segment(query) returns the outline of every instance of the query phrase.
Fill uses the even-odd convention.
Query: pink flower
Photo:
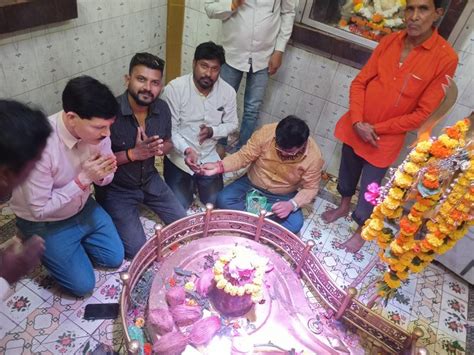
[[[211,269],[206,269],[196,281],[195,286],[196,284],[196,291],[202,296],[206,296],[209,292],[211,290],[213,278],[214,278],[213,270]]]
[[[364,196],[365,200],[375,206],[376,204],[377,206],[377,200],[380,195],[380,187],[376,182],[372,183],[367,186],[367,190],[364,194]]]

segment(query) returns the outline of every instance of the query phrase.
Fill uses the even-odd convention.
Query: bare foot
[[[350,239],[343,243],[343,247],[345,248],[347,252],[351,253],[355,253],[359,251],[363,246],[365,242],[366,241],[362,238],[360,233],[361,229],[359,228],[351,237]]]
[[[349,212],[349,208],[345,208],[344,206],[339,206],[339,207],[325,211],[321,216],[324,222],[328,224],[333,222],[342,217],[343,217],[347,216]]]

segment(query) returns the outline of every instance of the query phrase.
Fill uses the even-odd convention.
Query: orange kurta
[[[356,153],[374,166],[384,168],[390,166],[396,159],[403,145],[406,132],[418,129],[428,117],[436,108],[444,96],[442,84],[447,84],[446,75],[453,76],[458,62],[458,57],[447,41],[434,30],[432,36],[419,46],[411,50],[401,67],[399,63],[406,34],[405,30],[384,37],[376,48],[367,63],[353,81],[350,90],[350,104],[349,111],[338,121],[335,131],[335,137],[353,148]],[[377,148],[364,142],[357,134],[353,127],[356,122],[367,122],[373,126],[379,138]]]

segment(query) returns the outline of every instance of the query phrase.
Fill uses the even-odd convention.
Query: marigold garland
[[[396,290],[411,272],[420,272],[438,255],[447,252],[466,234],[469,226],[473,224],[474,179],[474,152],[466,147],[465,137],[470,125],[469,119],[464,119],[445,129],[445,133],[434,139],[418,142],[392,177],[388,185],[389,189],[366,222],[362,231],[362,237],[366,240],[376,240],[382,251],[379,254],[380,259],[387,264],[387,271],[379,283],[378,294],[383,297],[392,297]],[[468,155],[461,170],[446,172],[437,166],[461,151]],[[399,218],[399,229],[396,233],[384,224],[385,217],[392,220]],[[414,200],[409,212],[402,216],[404,206],[410,200]],[[455,176],[448,189],[446,183]]]

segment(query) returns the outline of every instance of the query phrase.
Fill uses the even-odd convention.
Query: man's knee
[[[71,280],[70,284],[71,286],[62,285],[68,292],[77,297],[83,297],[92,293],[94,289],[95,285],[95,277],[93,272],[86,274],[90,274],[74,280]]]

